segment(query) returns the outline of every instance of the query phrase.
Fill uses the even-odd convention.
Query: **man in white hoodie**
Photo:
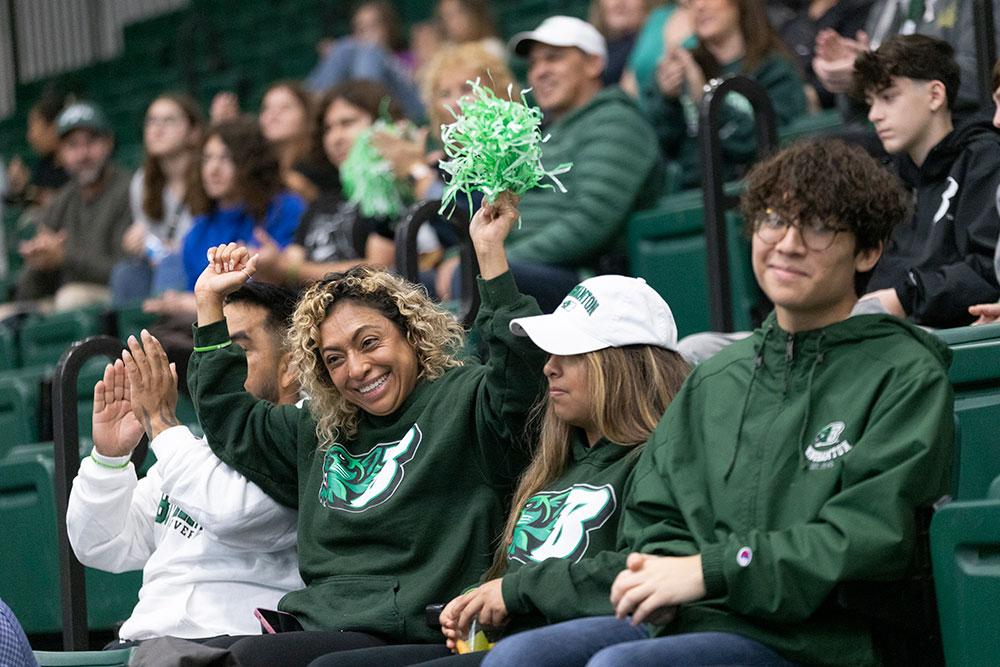
[[[277,504],[257,486],[216,458],[207,443],[178,422],[175,412],[177,397],[176,371],[157,340],[143,330],[141,343],[131,336],[123,359],[109,365],[95,388],[92,454],[83,460],[70,497],[66,523],[76,558],[86,565],[111,572],[143,569],[143,580],[138,603],[118,634],[123,643],[165,636],[196,638],[260,633],[252,611],[258,607],[274,609],[285,592],[303,587],[298,571],[295,510]],[[228,298],[225,311],[232,340],[246,350],[248,366],[247,392],[279,404],[297,403],[299,386],[282,341],[297,296],[288,289],[252,282]],[[158,460],[140,480],[129,458],[144,430],[151,437],[150,446]]]

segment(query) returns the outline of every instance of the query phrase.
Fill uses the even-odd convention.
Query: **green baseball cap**
[[[103,135],[112,135],[113,131],[107,118],[98,106],[89,102],[78,102],[69,106],[61,112],[57,120],[58,137],[63,138],[72,131],[78,129],[88,129],[95,133]]]

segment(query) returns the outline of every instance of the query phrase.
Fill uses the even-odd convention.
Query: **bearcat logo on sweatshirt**
[[[577,484],[561,491],[543,492],[533,496],[527,501],[516,523],[508,553],[508,558],[523,563],[542,561],[551,558],[566,559],[576,563],[583,557],[589,544],[589,533],[603,526],[616,510],[616,497],[612,485],[605,485],[597,487],[586,484]]]
[[[413,459],[422,439],[422,432],[415,423],[401,440],[388,443],[380,443],[367,452],[359,456],[352,455],[342,445],[335,443],[327,449],[324,460],[322,485],[319,494],[320,502],[328,508],[350,512],[362,512],[382,504],[394,494],[404,477],[404,466]]]
[[[813,442],[805,449],[805,456],[816,467],[821,467],[848,453],[854,446],[849,442],[840,440],[842,434],[846,427],[845,422],[837,421],[824,426],[817,434]]]

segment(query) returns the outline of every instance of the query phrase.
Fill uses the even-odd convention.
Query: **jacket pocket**
[[[292,592],[285,596],[280,606],[283,610],[295,615],[306,630],[349,630],[377,634],[399,639],[403,637],[403,623],[397,603],[398,579],[387,576],[337,575],[317,580],[306,588]]]

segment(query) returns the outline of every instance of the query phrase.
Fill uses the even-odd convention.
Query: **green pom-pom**
[[[446,157],[439,165],[451,177],[442,197],[441,213],[454,204],[457,193],[462,192],[469,196],[473,190],[482,192],[486,202],[492,203],[504,190],[520,195],[536,187],[566,191],[557,176],[570,170],[572,163],[561,164],[550,171],[541,164],[542,146],[550,137],[541,135],[542,111],[536,107],[528,106],[522,93],[520,101],[512,100],[510,87],[507,99],[499,97],[477,80],[471,83],[472,92],[458,101],[459,113],[452,112],[455,122],[442,126],[441,134]],[[548,178],[552,183],[541,183]]]
[[[397,217],[404,211],[403,190],[396,178],[391,165],[372,145],[372,137],[377,132],[388,132],[398,136],[399,132],[395,127],[379,120],[360,134],[356,139],[349,154],[340,168],[340,176],[344,191],[349,201],[357,205],[362,215],[366,217]]]

